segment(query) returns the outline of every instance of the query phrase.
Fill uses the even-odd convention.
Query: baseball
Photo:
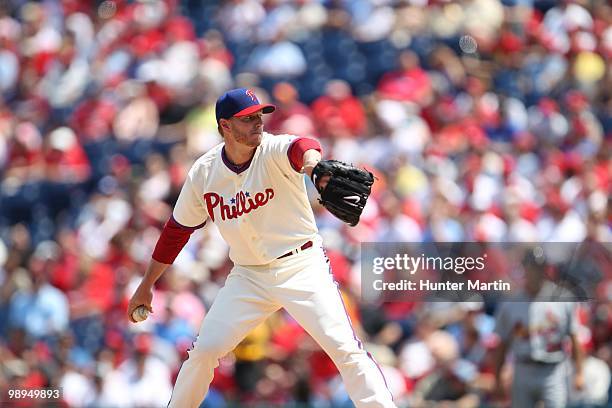
[[[143,321],[147,319],[149,313],[148,309],[144,306],[138,306],[132,313],[132,318],[137,322]]]

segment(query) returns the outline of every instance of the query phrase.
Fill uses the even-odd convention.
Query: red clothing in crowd
[[[296,101],[289,104],[279,104],[274,112],[270,114],[266,124],[266,130],[274,134],[285,132],[284,123],[294,115],[302,115],[311,118],[311,112],[308,106]]]
[[[312,105],[312,111],[315,122],[320,128],[320,133],[323,138],[329,136],[334,131],[329,126],[336,126],[337,123],[336,118],[347,128],[352,136],[357,136],[362,135],[366,127],[366,117],[364,109],[359,100],[353,96],[348,96],[342,99],[333,99],[325,94],[314,101]]]
[[[423,107],[431,92],[431,82],[425,70],[417,67],[411,69],[391,72],[384,75],[378,85],[377,90],[383,98],[397,100],[414,102]]]

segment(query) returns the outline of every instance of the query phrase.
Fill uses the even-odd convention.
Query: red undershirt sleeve
[[[159,238],[152,256],[153,259],[161,263],[168,264],[172,264],[189,239],[192,233],[196,230],[204,226],[205,223],[195,227],[190,227],[184,226],[175,221],[173,217],[171,216],[165,225]]]
[[[312,149],[316,150],[322,153],[322,149],[320,143],[316,140],[309,138],[301,137],[294,140],[289,147],[287,152],[290,163],[292,167],[296,172],[300,172],[303,165],[303,156],[306,151]]]

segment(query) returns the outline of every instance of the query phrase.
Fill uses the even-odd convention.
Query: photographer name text
[[[480,280],[468,280],[464,282],[440,281],[423,280],[419,281],[400,280],[395,282],[385,282],[382,280],[375,280],[373,283],[373,289],[377,291],[459,291],[463,290],[486,291],[511,291],[511,283],[502,280],[498,280],[490,282],[484,282]]]

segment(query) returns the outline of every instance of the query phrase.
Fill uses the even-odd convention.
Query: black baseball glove
[[[321,196],[319,202],[336,217],[352,226],[357,225],[361,214],[371,192],[371,187],[374,181],[374,177],[372,173],[364,169],[357,168],[351,165],[335,160],[321,160],[313,169],[311,177],[314,184]],[[327,184],[322,188],[321,181],[325,176],[330,176]]]

